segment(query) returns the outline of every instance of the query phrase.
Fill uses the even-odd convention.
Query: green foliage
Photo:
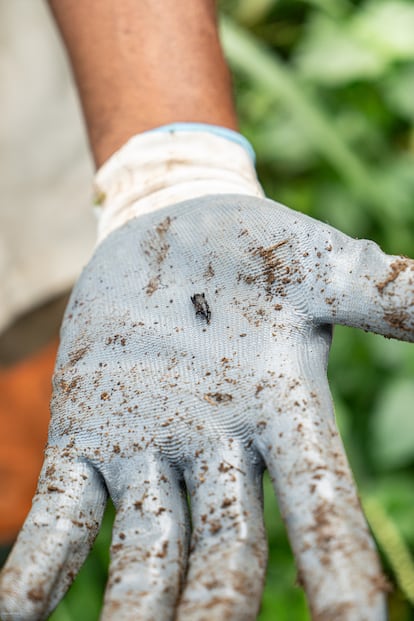
[[[414,255],[414,2],[401,0],[222,0],[224,46],[233,71],[241,127],[256,149],[259,174],[268,196],[331,224],[354,236],[372,238],[389,253]],[[390,621],[414,621],[414,610],[408,591],[410,569],[400,572],[394,559],[411,559],[414,547],[414,419],[412,413],[414,398],[414,347],[340,327],[335,332],[329,372],[339,423],[359,488],[367,503],[368,513],[383,556],[383,563],[394,590],[390,597]],[[309,619],[302,591],[295,585],[296,572],[284,529],[269,481],[265,479],[265,513],[270,549],[268,576],[259,621],[304,621]],[[97,618],[105,572],[111,516],[97,542],[94,553],[66,599],[53,616],[53,621],[90,620]]]
[[[379,391],[378,402],[372,427],[373,452],[378,468],[387,470],[401,466],[405,466],[413,461],[414,451],[414,418],[413,414],[414,394],[414,383],[412,378],[397,378],[389,382]]]

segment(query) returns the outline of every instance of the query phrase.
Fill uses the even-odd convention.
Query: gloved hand
[[[45,462],[32,509],[2,575],[0,616],[6,621],[45,619],[61,598],[83,562],[98,531],[108,493],[116,507],[109,576],[102,620],[254,620],[258,610],[266,565],[266,546],[262,515],[261,477],[265,466],[270,473],[314,619],[341,621],[380,621],[386,618],[381,572],[335,423],[326,370],[333,323],[349,325],[405,340],[414,340],[414,262],[406,258],[384,255],[373,242],[353,240],[330,227],[269,200],[239,195],[222,195],[191,200],[130,220],[102,241],[75,288],[64,319],[55,376],[51,426]],[[191,532],[186,494],[191,503]]]

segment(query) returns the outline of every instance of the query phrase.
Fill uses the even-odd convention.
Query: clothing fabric
[[[79,105],[62,43],[44,0],[0,0],[0,80],[1,86],[0,113],[0,332],[13,322],[16,317],[69,288],[88,259],[94,246],[96,234],[96,222],[91,210],[93,167],[87,144]]]
[[[56,357],[57,339],[35,354],[15,365],[6,369],[0,369],[0,419],[1,423],[0,442],[0,545],[12,542],[19,530],[31,506],[31,500],[36,488],[37,480],[43,460],[49,420],[49,405],[51,394],[51,378]]]
[[[96,222],[91,209],[93,167],[86,140],[80,109],[63,46],[44,0],[0,0],[0,335],[20,316],[70,288],[92,252],[96,236]],[[9,544],[16,535],[30,507],[43,457],[43,450],[47,435],[52,373],[57,345],[56,340],[30,357],[12,366],[0,367],[0,544]]]

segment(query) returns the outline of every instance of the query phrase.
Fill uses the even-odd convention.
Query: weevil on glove
[[[373,242],[353,240],[335,229],[262,197],[249,154],[235,135],[182,126],[139,135],[120,150],[98,173],[97,184],[103,212],[100,224],[100,243],[74,289],[62,326],[60,349],[55,372],[51,422],[46,457],[32,509],[2,575],[0,615],[15,621],[46,619],[66,591],[88,553],[98,531],[109,493],[117,510],[102,620],[254,620],[258,611],[266,566],[267,548],[263,524],[261,480],[264,468],[269,470],[314,619],[342,621],[382,621],[387,616],[381,571],[335,422],[326,373],[333,324],[349,325],[407,341],[414,341],[414,261],[384,254]]]

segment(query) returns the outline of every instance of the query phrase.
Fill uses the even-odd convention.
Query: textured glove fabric
[[[133,136],[105,162],[96,174],[95,187],[98,220],[98,243],[133,217],[141,216],[178,203],[207,195],[231,194],[235,193],[264,198],[264,193],[257,178],[255,167],[255,154],[249,142],[237,132],[221,127],[197,123],[176,123],[156,128]]]
[[[102,620],[253,620],[257,616],[266,566],[266,545],[262,514],[261,476],[265,467],[269,470],[314,619],[342,621],[383,621],[386,617],[382,575],[336,426],[326,373],[333,323],[349,325],[405,340],[414,340],[414,261],[384,254],[371,242],[353,240],[330,227],[269,200],[227,194],[192,200],[129,221],[102,241],[73,291],[63,324],[55,376],[52,415],[46,458],[33,506],[2,576],[1,616],[16,621],[46,619],[78,571],[99,528],[107,496],[111,495],[117,510],[111,550],[111,564]]]

